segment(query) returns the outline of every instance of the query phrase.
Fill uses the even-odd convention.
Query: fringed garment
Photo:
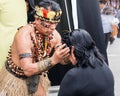
[[[48,87],[50,83],[50,82],[47,76],[44,77],[43,75],[40,75],[40,78],[38,86],[38,90],[34,93],[29,94],[28,89],[27,83],[26,79],[21,79],[17,77],[14,76],[14,75],[7,71],[5,67],[0,71],[0,96],[46,96],[46,94]]]
[[[42,74],[29,77],[25,77],[24,79],[24,74],[22,68],[20,68],[14,64],[14,63],[11,58],[12,56],[11,52],[9,52],[8,57],[7,63],[5,64],[6,66],[1,69],[0,72],[0,96],[46,96],[46,95],[48,88],[49,84],[50,86],[50,82],[49,80],[46,72],[43,72]],[[35,31],[36,37],[36,43],[35,41],[32,36],[31,39],[34,45],[34,50],[32,50],[32,54],[34,55],[33,58],[33,62],[38,62],[39,60],[43,60],[44,58],[48,58],[48,57],[50,53],[50,39],[52,39],[52,35],[47,37],[47,43],[45,41],[38,32],[39,31]],[[29,90],[33,89],[32,90],[34,91],[29,92]],[[46,46],[45,44],[47,44],[47,47]],[[46,48],[44,48],[45,46]],[[23,73],[20,73],[21,72]]]

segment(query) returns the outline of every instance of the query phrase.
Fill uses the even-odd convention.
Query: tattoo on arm
[[[19,59],[27,58],[32,57],[32,53],[22,53],[24,54],[19,54]]]

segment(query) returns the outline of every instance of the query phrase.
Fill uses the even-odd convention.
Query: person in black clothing
[[[67,72],[64,77],[60,85],[60,89],[58,93],[58,96],[114,96],[114,78],[112,73],[110,69],[106,63],[103,56],[101,54],[95,44],[95,43],[91,37],[88,32],[82,29],[77,29],[67,34],[66,32],[64,37],[63,35],[63,40],[67,45],[67,46],[71,48],[71,54],[69,58],[69,59],[72,63],[75,66]]]
[[[107,54],[107,50],[105,48],[104,36],[103,31],[101,19],[100,13],[99,4],[98,0],[53,0],[59,3],[61,7],[62,11],[62,13],[61,20],[56,29],[61,33],[59,34],[63,34],[64,31],[68,31],[80,28],[87,30],[89,32],[96,44],[96,45],[101,53],[105,56],[105,59],[108,65],[109,65]],[[55,67],[49,70],[49,74],[48,75],[51,81],[51,84],[54,85],[59,85],[61,82],[64,76],[68,70],[72,68],[73,67],[69,64],[68,64],[64,66],[60,64],[57,64]],[[76,18],[73,16],[74,12],[78,13],[75,15],[79,18]],[[78,23],[76,27],[76,23],[72,22],[75,20],[76,22],[76,19],[77,19]],[[76,11],[73,11],[73,8],[76,8]],[[72,3],[76,1],[76,4],[74,4]],[[87,3],[87,7],[86,5]]]

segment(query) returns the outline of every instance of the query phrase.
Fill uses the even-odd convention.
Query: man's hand
[[[52,63],[53,65],[57,65],[56,64],[61,62],[64,58],[66,58],[71,54],[69,53],[70,51],[69,47],[66,47],[66,44],[61,44],[63,45],[60,45],[56,48],[54,53],[52,57],[51,56]]]

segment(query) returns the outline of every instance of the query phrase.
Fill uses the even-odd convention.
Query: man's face
[[[41,34],[46,35],[50,35],[52,32],[53,34],[53,32],[55,29],[58,23],[54,23],[43,21],[38,18],[35,19],[36,24],[36,28],[39,30]]]
[[[105,5],[106,4],[100,3],[99,4],[100,9],[103,9]]]

